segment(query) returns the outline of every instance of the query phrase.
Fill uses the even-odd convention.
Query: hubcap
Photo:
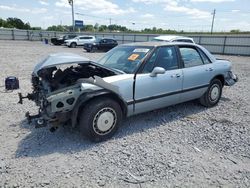
[[[212,101],[216,101],[219,97],[220,93],[220,90],[218,85],[215,85],[211,88],[210,97]]]
[[[109,133],[110,132],[111,132],[115,125],[117,120],[117,117],[115,111],[111,108],[104,108],[97,112],[97,113],[94,118],[93,123],[93,127],[95,132],[100,135],[104,135]]]

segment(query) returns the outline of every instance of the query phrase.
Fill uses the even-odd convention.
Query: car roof
[[[122,46],[143,46],[147,47],[145,46],[151,47],[166,46],[181,45],[197,46],[197,45],[193,43],[179,42],[173,42],[157,41],[149,41],[147,42],[140,42],[130,43],[122,44]]]
[[[106,39],[115,40],[117,39],[112,38],[100,37],[97,39]]]
[[[96,36],[88,35],[81,35],[79,36],[76,37],[94,37]]]
[[[170,40],[181,39],[187,39],[194,40],[192,38],[183,36],[171,35],[159,35],[161,36],[154,37],[154,39],[163,40],[172,41]]]

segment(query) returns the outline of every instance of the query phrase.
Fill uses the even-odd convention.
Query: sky
[[[243,31],[250,31],[250,0],[125,0],[74,0],[75,20],[84,20],[84,24],[95,24],[95,23],[108,25],[113,24],[123,25],[131,29],[138,30],[145,28],[150,28],[154,27],[166,29],[170,29],[190,31],[209,31],[211,27],[213,10],[216,9],[214,27],[214,31],[229,31],[233,29],[239,29]],[[0,18],[17,17],[21,19],[25,22],[29,22],[33,26],[40,26],[45,29],[51,25],[72,25],[72,18],[71,7],[68,2],[68,0],[0,0]]]

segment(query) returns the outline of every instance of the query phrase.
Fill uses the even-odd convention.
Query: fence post
[[[12,29],[12,40],[15,40],[15,36],[14,29]]]
[[[226,44],[227,36],[224,37],[223,49],[222,53],[225,54],[225,50]]]
[[[29,42],[30,38],[30,33],[28,29],[27,31],[27,39]]]
[[[57,37],[57,33],[55,31],[54,33],[54,37]]]
[[[201,38],[203,37],[199,36],[199,40],[198,43],[200,46],[201,42]]]
[[[149,41],[149,35],[147,35],[147,41]]]
[[[124,34],[123,32],[122,39],[122,44],[124,44]]]
[[[134,42],[136,42],[136,34],[134,34]]]

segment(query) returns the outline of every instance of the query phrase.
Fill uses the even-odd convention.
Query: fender
[[[88,101],[94,98],[94,97],[103,96],[111,96],[111,97],[116,99],[116,101],[120,104],[124,115],[126,116],[127,112],[127,105],[125,101],[117,94],[111,91],[106,89],[102,89],[102,90],[88,92],[83,94],[79,96],[73,109],[71,113],[71,121],[72,127],[75,127],[76,125],[79,112],[79,111],[84,104]]]

